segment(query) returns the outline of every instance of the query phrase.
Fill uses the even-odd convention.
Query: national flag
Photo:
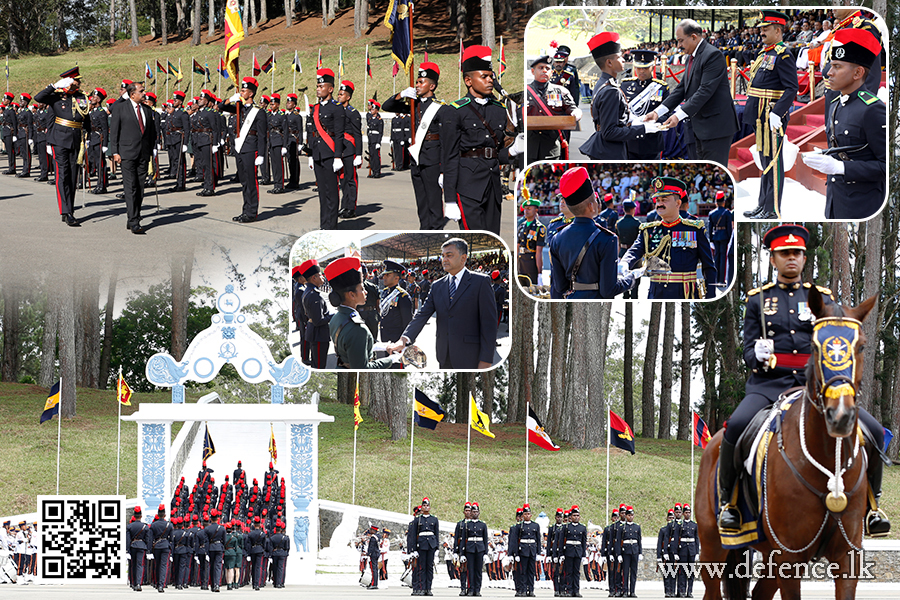
[[[891,430],[884,428],[884,450],[886,453],[888,448],[894,436]]]
[[[40,424],[51,419],[54,415],[58,415],[59,411],[61,380],[53,385],[46,401],[44,410],[40,418]]]
[[[150,66],[148,62],[145,61],[145,79],[150,79],[151,81],[154,77],[153,71]]]
[[[179,82],[184,78],[179,68],[172,64],[171,61],[168,61],[168,70],[169,74],[176,76],[176,82]]]
[[[230,77],[223,58],[220,58],[218,70],[219,74],[225,79],[229,79]]]
[[[300,73],[302,73],[302,68],[298,55],[298,53],[295,49],[295,56],[293,62],[291,66],[293,71]]]
[[[430,399],[420,389],[415,389],[414,410],[414,420],[417,425],[427,429],[434,430],[436,426],[444,417],[446,413],[438,404]]]
[[[156,69],[157,73],[168,74],[168,72],[164,66],[157,59],[156,64]]]
[[[344,68],[343,55],[342,46],[339,50],[339,75],[340,79],[344,79]]]
[[[239,79],[239,62],[240,43],[244,38],[244,31],[240,11],[239,0],[227,0],[225,11],[225,39],[226,43],[225,58],[225,65],[231,80],[235,82],[236,86]]]
[[[356,431],[360,425],[363,421],[360,411],[359,386],[358,378],[356,384],[356,389],[354,399],[354,430]]]
[[[470,392],[470,426],[477,431],[493,439],[495,435],[489,431],[490,419],[488,415],[479,410],[475,401],[474,397]]]
[[[610,409],[609,414],[610,440],[611,444],[622,449],[630,451],[632,455],[635,454],[635,445],[633,432],[627,423]]]
[[[390,36],[392,47],[391,53],[396,63],[408,73],[413,61],[413,54],[411,46],[410,29],[410,8],[412,4],[409,0],[389,0],[388,8],[385,15],[384,24],[391,32]]]
[[[371,66],[370,58],[367,46],[366,53],[366,68],[367,76],[374,79]],[[427,60],[427,54],[426,56],[426,62]]]
[[[322,69],[322,59],[321,48],[320,50],[319,48],[318,53],[317,68],[316,66],[317,71],[321,69]]]
[[[130,399],[132,395],[132,390],[125,381],[120,369],[117,385],[117,399],[122,405],[131,406]]]
[[[507,69],[507,65],[505,57],[505,47],[501,42],[501,46],[499,60],[499,74],[501,78]]]
[[[262,69],[254,54],[253,61],[253,77],[257,76],[261,73]]]
[[[693,418],[693,428],[692,439],[694,444],[704,449],[706,448],[711,436],[709,429],[704,421],[696,412],[692,412]]]
[[[203,65],[200,64],[196,59],[192,59],[192,69],[194,73],[202,75],[205,75],[205,71]]]
[[[275,69],[276,65],[274,56],[274,52],[260,67],[263,72],[267,74]]]
[[[562,449],[552,442],[549,436],[545,431],[532,407],[529,404],[528,416],[526,420],[526,425],[528,432],[528,440],[547,450],[554,451]]]
[[[561,20],[560,25],[561,28],[567,28],[570,22],[570,19],[568,17]]]
[[[214,443],[209,433],[207,424],[205,431],[203,451],[202,457],[204,461],[209,459],[216,452]]]
[[[273,464],[277,463],[277,450],[273,427],[270,423],[270,434],[269,449],[270,459],[273,463]]]

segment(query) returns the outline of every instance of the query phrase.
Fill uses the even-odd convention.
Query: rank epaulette
[[[774,49],[778,55],[785,54],[787,51],[786,45],[782,44],[777,44]]]
[[[700,219],[682,219],[681,222],[687,225],[701,229],[705,229],[705,223]]]
[[[858,95],[865,104],[870,105],[879,100],[877,96],[871,93],[866,90],[859,90]]]
[[[633,81],[637,80],[637,77],[632,75],[633,76],[626,77],[622,79],[623,84],[625,82]]]
[[[646,222],[640,225],[639,227],[639,231],[643,231],[646,229],[657,226],[661,225],[663,223],[660,221],[654,221],[652,222]]]
[[[822,294],[829,296],[833,299],[833,293],[831,289],[822,286],[816,285],[817,290]],[[812,287],[813,284],[807,282],[802,285],[808,289]]]
[[[454,108],[458,109],[463,107],[471,102],[471,98],[467,96],[459,99],[449,104]]]
[[[668,84],[665,80],[657,78],[653,78],[653,81],[661,84],[664,86],[668,86]]]
[[[490,103],[505,109],[505,105],[497,100],[493,98],[490,98]]]
[[[764,290],[771,288],[775,286],[775,282],[771,282],[761,286],[763,287],[753,289],[748,292],[748,296],[752,296],[757,294]]]

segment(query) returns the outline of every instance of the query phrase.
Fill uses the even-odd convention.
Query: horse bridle
[[[842,307],[836,305],[840,314],[816,319],[813,324],[812,345],[814,349],[813,378],[807,386],[812,405],[820,414],[824,414],[825,400],[829,389],[833,387],[838,388],[848,385],[850,395],[857,396],[857,388],[854,376],[856,372],[855,353],[860,334],[862,324],[859,320],[844,316]],[[855,335],[852,341],[842,340],[847,344],[850,368],[850,374],[842,373],[836,373],[826,379],[822,365],[823,359],[823,351],[817,338],[817,333],[829,325],[844,328],[854,329]]]

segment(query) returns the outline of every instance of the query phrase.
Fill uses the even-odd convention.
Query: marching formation
[[[0,583],[15,583],[23,585],[34,581],[37,575],[37,557],[39,537],[37,533],[38,523],[22,521],[14,525],[7,519],[0,528]]]

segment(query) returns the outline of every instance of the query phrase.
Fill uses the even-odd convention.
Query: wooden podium
[[[576,120],[574,115],[561,115],[559,116],[526,116],[526,126],[527,130],[532,131],[565,130],[573,131],[576,130]]]

